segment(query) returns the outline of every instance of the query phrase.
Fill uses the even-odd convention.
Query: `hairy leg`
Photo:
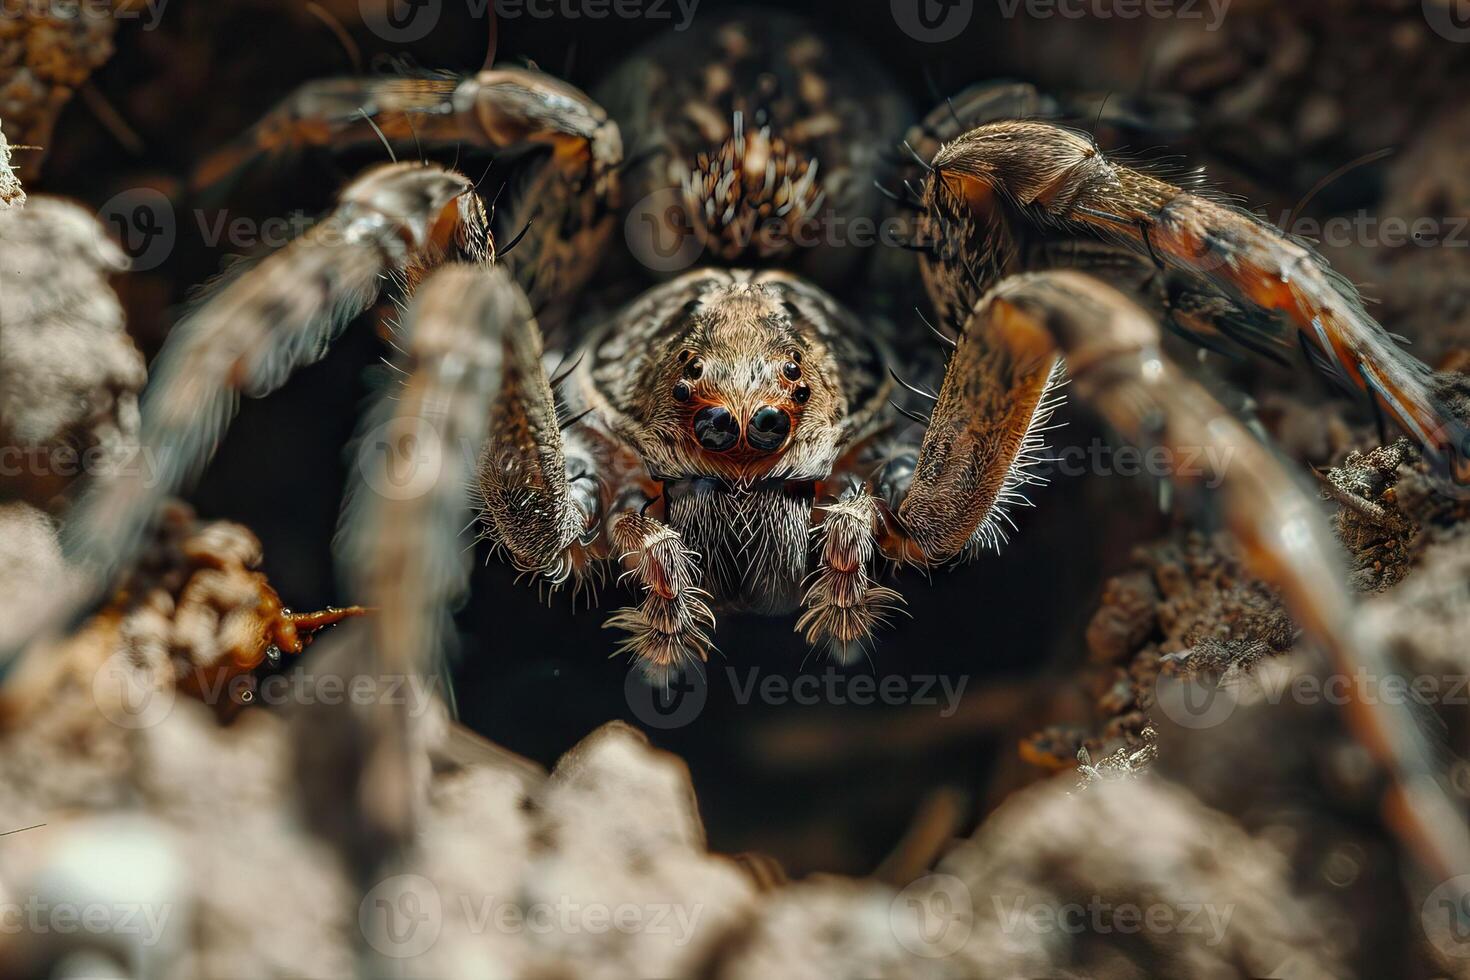
[[[858,485],[847,490],[837,502],[823,508],[823,521],[814,528],[818,563],[802,601],[805,610],[795,626],[811,646],[825,644],[835,660],[844,664],[856,660],[862,641],[872,635],[903,602],[898,592],[876,583],[871,576],[878,543],[875,530],[883,521],[879,501]]]
[[[480,446],[486,441],[495,400],[505,390],[505,347],[528,323],[524,299],[504,269],[456,263],[431,274],[412,300],[404,319],[404,343],[395,363],[404,380],[382,396],[363,423],[358,455],[359,482],[350,488],[336,547],[339,569],[350,590],[373,608],[373,614],[333,633],[316,657],[320,669],[426,690],[425,679],[437,678],[450,634],[449,608],[468,588],[470,553],[462,540]],[[425,785],[416,767],[413,743],[424,721],[409,714],[410,697],[391,697],[339,711],[318,705],[299,711],[303,757],[315,763],[299,767],[309,820],[339,852],[364,888],[371,884],[411,846]],[[316,786],[323,770],[335,774],[331,787]]]
[[[546,147],[550,155],[536,155],[532,166],[515,165],[505,176],[507,186],[487,220],[493,233],[505,247],[502,256],[547,328],[559,327],[577,293],[596,270],[615,224],[623,150],[620,131],[604,110],[581,91],[552,76],[530,69],[496,68],[461,79],[333,79],[305,84],[234,144],[211,159],[196,173],[195,183],[205,189],[226,189],[232,176],[272,156],[309,147],[343,150],[383,140],[408,152],[453,152],[457,160],[462,145],[510,156],[525,148]]]
[[[899,519],[927,558],[943,557],[962,534],[941,518],[938,531],[924,527],[938,511],[936,488],[957,486],[953,474],[989,468],[991,477],[974,485],[995,485],[995,475],[1014,465],[1015,457],[986,448],[1015,445],[1014,434],[987,433],[964,418],[985,416],[966,405],[990,387],[1020,386],[1023,394],[1034,388],[1036,373],[1017,375],[1004,369],[1052,348],[1064,354],[1076,391],[1125,437],[1144,447],[1163,446],[1176,459],[1195,458],[1200,465],[1171,477],[1182,490],[1217,485],[1214,496],[1224,522],[1242,544],[1251,570],[1280,590],[1295,620],[1330,658],[1332,669],[1346,678],[1389,676],[1395,668],[1380,644],[1354,629],[1353,604],[1345,585],[1339,552],[1316,503],[1278,460],[1214,399],[1163,359],[1158,327],[1124,296],[1097,280],[1067,271],[1012,277],[988,293],[976,306],[949,367],[932,428],[946,452],[936,457],[927,438],[908,494],[899,506]],[[1346,719],[1357,737],[1382,765],[1390,779],[1383,806],[1386,821],[1430,871],[1442,878],[1470,871],[1470,840],[1457,810],[1437,781],[1433,754],[1409,706],[1381,702],[1354,689]],[[972,524],[982,508],[960,501],[952,506]],[[995,357],[997,347],[1013,351],[1008,357]],[[938,554],[922,551],[938,544]]]
[[[505,327],[500,339],[501,386],[491,408],[489,438],[479,459],[477,485],[487,537],[506,550],[517,569],[540,574],[559,585],[586,566],[589,558],[584,540],[603,512],[593,462],[577,445],[571,459],[544,362],[541,335],[527,298],[508,277],[502,277],[499,298]]]
[[[464,142],[488,149],[502,150],[529,144],[549,145],[559,166],[578,176],[593,175],[599,180],[621,161],[621,139],[616,125],[586,94],[550,75],[527,69],[491,69],[463,79],[441,78],[328,79],[308,83],[290,95],[231,146],[211,156],[194,175],[195,186],[206,188],[220,183],[267,158],[312,147],[347,149],[386,140],[406,147],[445,148]]]
[[[630,510],[615,516],[610,529],[610,540],[626,570],[625,577],[632,577],[645,593],[639,606],[622,608],[606,620],[605,627],[625,630],[629,634],[617,650],[634,656],[650,681],[662,683],[686,668],[706,661],[713,645],[709,633],[715,626],[715,617],[708,604],[709,594],[695,584],[700,580],[696,554],[687,549],[677,531],[655,519]]]
[[[1315,364],[1344,386],[1364,392],[1460,484],[1470,484],[1470,430],[1444,403],[1445,381],[1404,351],[1366,311],[1351,284],[1333,274],[1319,255],[1259,219],[1106,159],[1088,138],[1057,126],[1036,122],[1008,122],[982,126],[943,146],[933,158],[924,193],[921,232],[930,250],[924,262],[926,283],[942,316],[961,316],[997,276],[1014,270],[1028,237],[1054,232],[1094,234],[1130,247],[1157,262],[1206,279],[1249,308],[1268,314],[1276,333],[1266,338],[1289,350],[1299,343]]]

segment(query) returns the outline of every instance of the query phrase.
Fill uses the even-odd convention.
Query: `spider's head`
[[[601,419],[637,453],[653,482],[661,484],[666,521],[702,559],[704,586],[726,606],[771,613],[790,608],[800,599],[810,543],[808,532],[817,482],[827,478],[855,433],[865,432],[888,393],[879,349],[853,316],[819,288],[786,273],[708,269],[656,286],[609,323],[594,349],[590,371]]]
[[[702,273],[683,281],[685,302],[665,308],[637,368],[635,412],[640,422],[635,437],[654,471],[676,478],[713,477],[743,485],[766,479],[811,480],[825,476],[831,465],[839,426],[846,408],[837,366],[821,336],[829,313],[782,275]]]

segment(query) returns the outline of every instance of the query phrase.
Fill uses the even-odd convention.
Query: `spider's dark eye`
[[[782,373],[785,378],[791,381],[796,381],[800,379],[802,375],[801,367],[794,361],[787,361],[782,368]]]
[[[809,387],[805,385],[798,385],[793,392],[793,398],[799,404],[803,404],[807,402],[810,397],[811,392]]]
[[[679,381],[674,386],[672,392],[673,398],[679,402],[687,402],[692,395],[692,391],[689,385],[683,381]]]
[[[733,414],[723,407],[711,406],[700,410],[694,417],[693,425],[696,438],[702,447],[713,452],[722,452],[728,450],[734,446],[739,437],[739,426]]]
[[[684,370],[684,376],[691,380],[697,380],[702,377],[704,370],[704,363],[702,359],[695,357],[689,361]]]
[[[790,430],[791,418],[786,412],[772,406],[763,406],[754,413],[748,425],[746,437],[751,446],[758,450],[769,451],[776,449],[784,442]]]

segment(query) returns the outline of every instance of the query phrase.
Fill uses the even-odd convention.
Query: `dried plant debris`
[[[11,149],[7,141],[3,128],[3,120],[0,120],[0,210],[22,206],[25,201],[25,194],[19,180],[13,170],[11,160]]]
[[[122,18],[138,18],[150,12],[143,0],[93,0],[71,3],[48,0],[8,0],[0,20],[0,118],[7,121],[13,142],[40,148],[26,153],[20,166],[22,177],[29,180],[37,175],[61,111],[92,74],[114,54],[113,37]]]
[[[147,379],[143,359],[124,329],[123,311],[107,277],[128,267],[126,257],[87,210],[59,199],[33,195],[25,207],[0,210],[0,273],[6,286],[0,293],[0,445],[23,463],[0,472],[0,499],[17,496],[44,507],[76,477],[125,465],[147,465],[138,453],[138,393]]]
[[[1090,726],[1053,725],[1028,739],[1022,746],[1022,755],[1051,769],[1075,767],[1079,751],[1091,758],[1109,760],[1109,766],[1146,767],[1154,752],[1150,727],[1158,678],[1204,676],[1229,681],[1248,674],[1262,659],[1290,650],[1297,634],[1275,591],[1246,572],[1229,537],[1188,532],[1136,550],[1133,557],[1141,567],[1107,581],[1100,606],[1086,632],[1089,664],[1080,671],[1076,682],[1094,708]]]

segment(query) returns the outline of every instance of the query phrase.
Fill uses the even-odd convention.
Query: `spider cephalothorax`
[[[1088,137],[1045,120],[1013,118],[1053,103],[1018,86],[967,91],[902,135],[903,102],[867,57],[796,20],[772,13],[710,23],[635,55],[604,89],[610,113],[580,91],[533,70],[490,70],[464,80],[351,80],[306,88],[242,145],[254,151],[375,137],[426,150],[525,152],[504,200],[486,209],[467,178],[430,162],[378,167],[351,184],[323,223],[226,284],[176,328],[145,405],[144,438],[169,459],[168,470],[107,481],[73,516],[68,535],[106,576],[131,554],[162,498],[208,461],[239,394],[267,394],[373,302],[384,280],[409,284],[396,384],[365,429],[361,486],[344,521],[342,562],[353,600],[373,607],[365,649],[384,670],[419,670],[437,653],[446,604],[462,590],[467,484],[484,536],[520,568],[562,583],[613,564],[638,598],[608,620],[644,675],[658,682],[702,662],[710,649],[717,607],[776,613],[800,608],[796,629],[842,662],[854,658],[900,600],[877,580],[883,561],[935,566],[1003,543],[1053,409],[1065,359],[1073,390],[1128,440],[1222,462],[1173,480],[1218,487],[1222,513],[1258,572],[1279,588],[1302,626],[1348,675],[1390,672],[1373,640],[1356,635],[1328,533],[1310,498],[1245,428],[1163,356],[1159,323],[1282,357],[1299,353],[1344,389],[1359,391],[1462,484],[1470,481],[1470,432],[1444,401],[1461,383],[1435,374],[1400,348],[1316,253],[1248,214],[1111,159]],[[648,289],[612,316],[609,302],[578,304],[608,246],[621,209],[653,196],[683,203],[675,227],[697,233],[706,262],[785,265],[783,270],[698,269]],[[1418,741],[1382,738],[1382,731],[1418,732],[1392,705],[1360,703],[1351,718],[1391,774],[1396,823],[1445,869],[1470,866],[1470,847],[1436,815]],[[910,356],[935,338],[896,302],[919,274],[896,249],[865,248],[832,237],[853,216],[908,226],[946,358]],[[567,372],[551,372],[538,318],[557,327],[580,307],[589,321],[566,344]],[[767,248],[756,233],[774,218],[822,228],[816,239]],[[918,365],[901,384],[932,406],[928,416],[887,408],[897,365]],[[885,164],[877,147],[906,135],[903,164]],[[881,176],[899,178],[888,209],[871,185]],[[239,151],[204,171],[218,176],[241,165]],[[432,476],[401,487],[384,469]],[[65,621],[68,598],[37,621]],[[605,284],[610,299],[631,280],[621,274]]]
[[[853,315],[816,287],[782,273],[700,271],[652,290],[592,342],[589,400],[604,411],[615,434],[637,448],[651,472],[669,481],[710,476],[739,486],[770,479],[813,481],[828,476],[841,450],[876,413],[875,398],[885,390],[882,351]]]
[[[590,341],[591,356],[576,395],[606,425],[609,436],[633,448],[655,487],[649,495],[671,525],[704,560],[701,582],[720,602],[764,612],[786,611],[795,606],[808,566],[810,520],[817,482],[829,478],[842,454],[875,426],[889,390],[881,344],[829,296],[807,282],[782,273],[709,271],[694,272],[650,291]]]

